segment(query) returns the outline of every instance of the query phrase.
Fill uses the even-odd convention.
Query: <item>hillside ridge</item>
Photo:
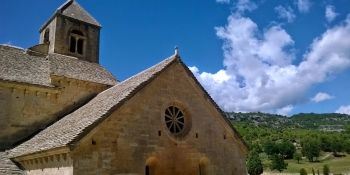
[[[350,115],[345,114],[331,113],[315,114],[317,113],[302,113],[296,114],[290,117],[287,117],[282,115],[257,112],[244,113],[238,112],[239,113],[233,112],[225,112],[228,119],[238,122],[246,123],[261,127],[265,127],[285,129],[294,129],[298,128],[303,129],[312,129],[328,131],[342,131],[347,123],[350,123]]]

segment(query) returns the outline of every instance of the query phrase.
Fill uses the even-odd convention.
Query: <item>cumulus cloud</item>
[[[296,65],[292,64],[295,57],[293,46],[294,42],[289,34],[279,25],[275,24],[260,32],[258,25],[249,18],[245,17],[240,13],[236,12],[229,15],[227,25],[222,27],[216,27],[216,34],[223,42],[224,62],[225,69],[217,71],[216,73],[200,72],[197,67],[191,67],[192,71],[199,81],[223,110],[228,111],[271,111],[281,113],[285,111],[292,110],[292,106],[296,104],[308,101],[307,92],[311,85],[325,81],[332,74],[350,67],[350,52],[347,51],[350,46],[350,40],[345,40],[342,38],[350,38],[350,16],[341,24],[327,30],[319,37],[314,39],[308,50],[303,56],[303,61]]]
[[[231,1],[229,0],[216,0],[216,2],[221,3],[229,3]]]
[[[311,3],[309,0],[296,0],[295,3],[297,5],[298,9],[300,12],[304,13],[308,12],[312,4]]]
[[[277,109],[276,112],[277,114],[285,116],[288,116],[293,109],[293,106],[291,105],[289,105],[280,109]]]
[[[296,16],[295,15],[293,9],[289,6],[286,8],[281,6],[277,6],[275,9],[275,11],[279,14],[279,18],[286,19],[289,23],[293,22]]]
[[[238,0],[238,2],[236,4],[236,8],[239,13],[242,13],[246,11],[251,11],[256,9],[257,7],[256,3],[253,2],[249,0]]]
[[[334,97],[329,95],[325,93],[319,92],[321,93],[318,93],[314,96],[316,97],[311,98],[311,101],[318,103],[319,102],[327,100],[334,98]]]
[[[335,12],[335,8],[336,7],[330,5],[326,6],[325,16],[328,22],[330,22],[334,20],[339,14]]]
[[[335,113],[346,114],[350,115],[350,105],[346,106],[342,106],[338,109],[335,111]]]

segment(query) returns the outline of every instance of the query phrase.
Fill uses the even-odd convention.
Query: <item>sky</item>
[[[346,0],[165,0],[154,0],[150,1],[140,0],[76,0],[83,7],[102,24],[100,44],[100,63],[122,81],[140,72],[174,54],[174,47],[178,45],[181,58],[216,102],[224,111],[245,112],[265,112],[289,116],[300,113],[350,113],[350,1]],[[3,0],[0,9],[0,44],[6,44],[26,48],[38,44],[39,40],[39,35],[38,31],[42,24],[52,16],[56,10],[65,0]]]

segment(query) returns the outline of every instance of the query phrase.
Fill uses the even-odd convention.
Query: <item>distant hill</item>
[[[324,114],[306,113],[302,113],[294,115],[290,117],[275,114],[263,113],[260,112],[244,113],[226,112],[226,116],[231,120],[239,122],[247,123],[262,127],[265,127],[287,129],[299,128],[304,129],[312,129],[330,131],[342,131],[347,123],[350,123],[350,115],[345,114],[329,113]]]

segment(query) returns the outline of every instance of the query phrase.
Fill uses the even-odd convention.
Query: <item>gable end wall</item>
[[[213,106],[204,98],[204,94],[200,94],[199,88],[188,80],[190,79],[181,64],[174,63],[121,107],[114,112],[103,122],[93,130],[77,145],[72,154],[72,158],[74,161],[74,174],[127,174],[138,175],[145,174],[145,166],[149,164],[152,175],[194,175],[199,174],[199,165],[203,166],[206,174],[246,174],[245,155],[239,147],[238,141],[233,137],[232,131],[223,121],[215,110]],[[165,126],[164,115],[164,111],[173,101],[191,116],[192,126],[187,135],[183,137],[174,137]]]

